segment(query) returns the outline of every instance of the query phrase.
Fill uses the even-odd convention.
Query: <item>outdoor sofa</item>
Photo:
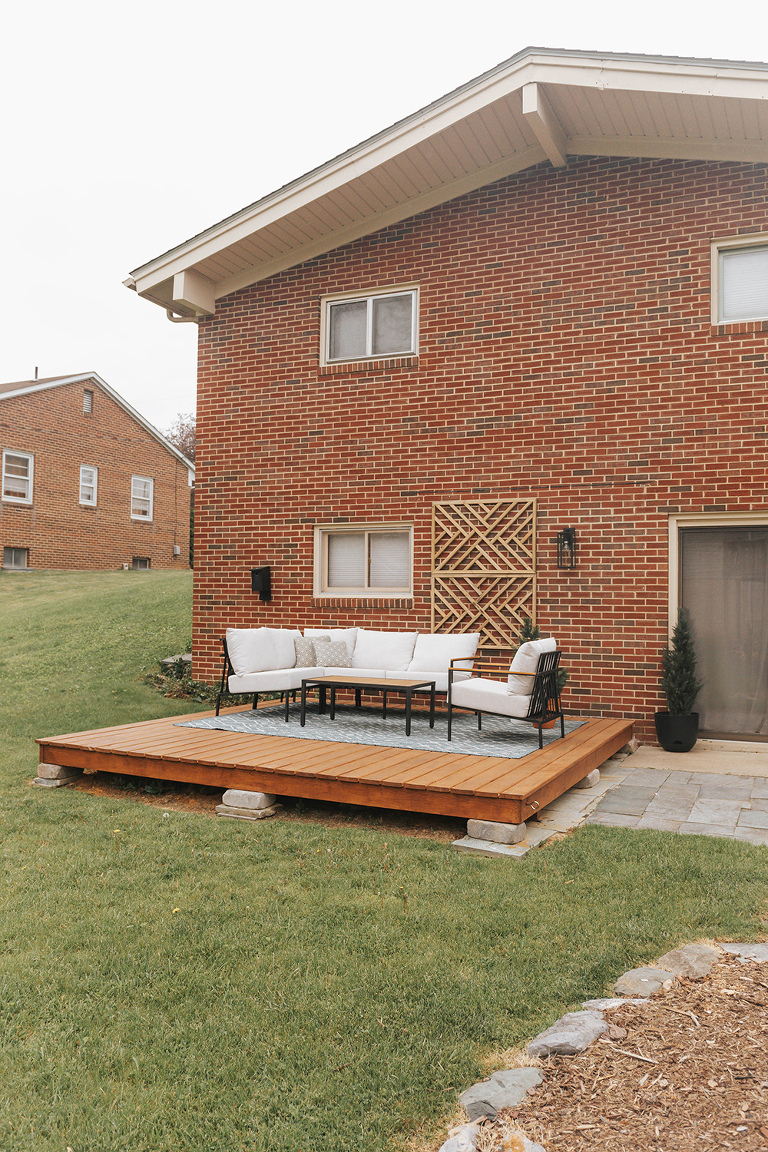
[[[344,629],[330,628],[305,628],[303,633],[298,630],[265,628],[249,629],[227,629],[223,642],[224,658],[221,685],[216,707],[217,716],[224,692],[253,694],[253,707],[257,706],[259,693],[278,692],[285,695],[287,719],[289,694],[300,689],[302,679],[323,676],[356,676],[374,679],[413,679],[434,681],[436,692],[447,693],[449,674],[453,661],[454,679],[470,676],[481,633],[431,634],[415,632],[380,631],[353,627]]]

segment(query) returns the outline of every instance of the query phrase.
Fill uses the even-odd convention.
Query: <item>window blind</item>
[[[768,317],[768,244],[758,247],[723,251],[720,255],[720,317],[723,321]]]

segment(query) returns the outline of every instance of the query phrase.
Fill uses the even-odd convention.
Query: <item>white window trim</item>
[[[2,459],[2,474],[0,477],[0,492],[4,502],[27,505],[32,505],[33,499],[34,461],[34,455],[24,451],[9,448],[3,450]],[[12,455],[26,458],[29,463],[28,481],[29,485],[29,493],[28,497],[17,497],[5,495],[6,457]]]
[[[334,524],[316,525],[314,529],[314,577],[313,597],[317,599],[399,599],[413,597],[413,561],[414,551],[413,524],[398,522],[396,523],[386,522],[366,523],[357,524]],[[409,585],[407,589],[357,588],[336,588],[328,590],[323,587],[327,568],[327,536],[332,533],[352,532],[356,533],[377,531],[398,532],[407,532],[409,536]]]
[[[134,474],[131,478],[131,491],[130,495],[131,503],[131,519],[141,522],[147,523],[153,521],[154,497],[154,479],[143,475]],[[135,514],[133,510],[133,502],[134,498],[133,491],[133,486],[134,480],[138,480],[149,483],[150,487],[149,500],[149,516],[144,516],[140,514]]]
[[[674,514],[669,516],[669,594],[668,605],[669,617],[668,626],[670,639],[677,620],[678,608],[680,604],[679,593],[680,571],[679,538],[679,530],[687,528],[768,526],[768,508],[760,510],[742,512],[692,513]]]
[[[711,242],[711,323],[715,326],[745,323],[768,319],[768,315],[750,317],[728,318],[721,318],[720,284],[721,280],[721,262],[722,254],[734,249],[764,247],[768,247],[768,232],[759,232],[736,237],[716,239]]]
[[[359,292],[346,292],[322,295],[321,300],[320,348],[320,365],[326,366],[367,361],[375,362],[403,356],[418,356],[419,336],[419,287],[416,283],[389,287],[371,289]],[[328,348],[330,339],[329,306],[342,302],[349,303],[362,300],[371,300],[375,297],[401,295],[412,293],[412,349],[408,351],[359,356],[342,359],[329,359]],[[371,318],[371,309],[369,308],[368,324],[370,328]]]
[[[86,465],[80,465],[79,492],[79,504],[83,506],[92,507],[96,507],[98,498],[98,467]],[[87,485],[93,487],[93,500],[91,501],[82,499],[82,489],[84,485],[83,478],[83,471],[86,469],[94,473],[93,485]]]

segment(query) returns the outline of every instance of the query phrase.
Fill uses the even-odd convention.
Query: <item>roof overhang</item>
[[[39,381],[22,381],[0,392],[0,402],[19,396],[31,394],[74,383],[93,383],[101,389],[147,432],[188,469],[193,478],[196,466],[188,459],[156,428],[95,372],[90,372],[67,376],[50,378]]]
[[[351,241],[541,162],[565,167],[569,154],[768,163],[768,65],[762,64],[529,48],[432,104],[135,270],[125,283],[141,295],[181,316],[201,318],[214,314],[216,300]]]

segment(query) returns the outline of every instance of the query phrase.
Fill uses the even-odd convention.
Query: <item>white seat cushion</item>
[[[532,674],[536,672],[540,655],[546,652],[556,651],[556,640],[549,638],[526,642],[520,647],[511,664],[507,690],[510,694],[530,696],[533,688],[534,680]],[[516,674],[529,673],[529,675],[514,675]]]
[[[336,667],[326,667],[320,674],[339,677],[367,677],[384,680],[387,674],[384,669],[366,668]]]
[[[254,629],[226,629],[226,640],[230,661],[236,675],[241,676],[268,670],[294,668],[296,659],[294,640],[302,634],[297,630],[263,628]]]
[[[346,645],[349,657],[352,658],[355,649],[357,636],[359,629],[356,627],[344,629],[332,628],[304,628],[304,636],[310,639],[317,637],[330,638],[331,642],[343,641]]]
[[[529,695],[512,694],[508,693],[506,683],[484,678],[473,678],[454,685],[451,694],[451,702],[453,706],[489,712],[520,719],[524,719],[527,715],[530,704]]]
[[[419,673],[448,672],[451,659],[468,658],[465,667],[472,669],[472,660],[475,656],[481,633],[445,634],[432,634],[418,633],[412,659],[407,670],[408,676],[415,676]]]
[[[301,688],[301,678],[323,675],[325,670],[321,668],[295,667],[297,668],[266,671],[239,676],[235,675],[229,677],[228,684],[230,693],[250,693],[276,691],[287,691]]]
[[[381,632],[360,628],[358,632],[352,659],[352,668],[359,669],[366,667],[382,667],[387,670],[405,672],[411,662],[418,632]]]

